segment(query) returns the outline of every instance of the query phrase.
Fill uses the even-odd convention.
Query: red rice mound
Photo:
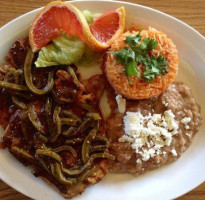
[[[164,91],[165,91],[168,86],[172,83],[178,72],[178,65],[179,61],[177,53],[178,53],[176,47],[171,39],[167,38],[166,34],[153,28],[149,28],[149,30],[143,30],[141,33],[142,39],[149,37],[154,39],[158,41],[158,46],[151,52],[157,56],[160,54],[164,56],[168,62],[168,73],[162,76],[160,75],[156,77],[152,83],[148,83],[143,78],[135,76],[130,76],[130,85],[124,72],[124,67],[118,63],[113,55],[107,53],[104,59],[104,70],[108,80],[111,85],[119,95],[120,94],[128,99],[144,99],[149,98],[160,95]],[[135,35],[138,33],[134,31],[130,33],[129,31],[121,35],[118,39],[114,41],[109,50],[112,51],[116,51],[121,49],[127,46],[124,41],[128,35]],[[144,66],[140,66],[140,70],[144,68]]]

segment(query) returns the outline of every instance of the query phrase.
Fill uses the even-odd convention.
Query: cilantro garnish
[[[124,65],[125,73],[127,77],[127,78],[129,82],[129,75],[132,75],[139,76],[139,72],[137,67],[137,63],[135,61],[135,52],[130,49],[131,48],[124,48],[118,51],[114,52],[109,52],[116,56],[116,58],[117,62],[118,62],[122,65]]]
[[[141,37],[140,33],[139,32],[136,36],[132,35],[127,36],[124,42],[129,45],[129,48],[125,47],[122,49],[118,51],[111,51],[107,52],[110,53],[116,56],[116,60],[122,65],[124,65],[125,73],[127,77],[127,78],[129,82],[129,76],[133,75],[136,76],[143,77],[146,81],[150,83],[155,79],[157,75],[164,75],[168,72],[168,68],[167,66],[168,62],[166,61],[164,56],[160,55],[157,58],[155,55],[151,55],[151,51],[155,49],[157,47],[158,43],[157,41],[148,37],[148,38],[143,39],[143,40],[140,45]],[[139,72],[138,65],[139,65],[142,64],[145,66],[144,72],[141,75]]]
[[[125,41],[124,42],[128,44],[129,44],[130,47],[133,47],[137,45],[137,43],[138,45],[141,39],[140,33],[138,33],[137,36],[131,35],[127,36]]]

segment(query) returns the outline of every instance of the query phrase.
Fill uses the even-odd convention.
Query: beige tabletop
[[[205,36],[205,0],[124,0],[124,1],[136,3],[151,7],[159,10],[178,18],[193,27],[197,30],[203,35]],[[29,11],[42,6],[52,1],[49,0],[0,0],[0,27],[2,26],[11,20]],[[29,198],[18,192],[13,189],[2,181],[0,179],[0,200],[29,200]],[[179,198],[176,200],[205,200],[205,183],[200,185],[200,186]]]

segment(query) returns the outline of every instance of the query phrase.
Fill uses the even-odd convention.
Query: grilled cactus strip
[[[107,138],[103,136],[97,136],[95,137],[95,141],[105,142],[104,143],[106,144],[107,148],[111,145],[110,144]]]
[[[59,162],[61,162],[62,159],[61,158],[58,154],[48,149],[37,149],[36,151],[36,155],[42,155],[50,157],[58,161]]]
[[[63,132],[63,134],[66,138],[67,137],[73,136],[73,133],[75,129],[74,127],[69,127],[68,129]],[[75,133],[74,132],[74,134],[75,134]]]
[[[65,143],[68,145],[76,145],[82,143],[83,143],[84,139],[82,138],[76,138],[67,140],[66,141]]]
[[[15,71],[14,74],[14,82],[17,84],[22,84],[23,82],[23,71],[20,69],[19,69]]]
[[[96,170],[96,166],[92,167],[94,168],[89,169],[78,178],[77,177],[78,182],[82,182],[88,177],[93,174],[94,174],[94,173]]]
[[[52,165],[54,166],[52,168],[54,169],[52,169],[54,177],[62,184],[65,185],[72,185],[76,183],[77,183],[77,179],[75,178],[66,178],[63,173],[61,168],[60,164],[56,163]]]
[[[29,119],[33,125],[36,129],[38,131],[44,134],[45,134],[44,128],[39,119],[38,118],[37,113],[35,111],[35,106],[31,104],[29,104],[28,109],[28,115]]]
[[[18,106],[20,108],[24,110],[27,108],[26,104],[19,99],[18,97],[12,96],[12,100],[14,104]]]
[[[64,111],[63,109],[62,114],[73,119],[78,120],[76,121],[81,121],[81,119],[76,115],[69,111],[65,110]]]
[[[92,166],[94,160],[98,158],[106,158],[111,160],[115,160],[115,157],[113,155],[106,153],[97,153],[92,155],[91,155],[87,163],[82,166],[81,168],[77,169],[68,169],[62,168],[62,171],[67,174],[70,175],[78,175],[82,173],[86,170]]]
[[[78,87],[80,84],[75,72],[72,67],[68,67],[68,71],[72,77],[74,82]]]
[[[84,110],[88,110],[87,111],[92,113],[96,111],[94,109],[91,105],[87,104],[80,104],[80,105]]]
[[[101,120],[101,116],[97,113],[87,113],[86,116],[87,117],[93,118],[95,120]]]
[[[97,146],[90,147],[89,152],[90,153],[92,153],[98,151],[104,151],[107,147],[108,149],[107,145],[95,145]]]
[[[61,111],[61,107],[57,106],[56,106],[54,110],[53,119],[55,126],[55,127],[51,136],[50,141],[52,143],[53,143],[57,140],[61,133],[61,129],[62,125],[61,120],[59,116]]]
[[[77,122],[77,120],[70,118],[61,118],[61,122],[63,126],[64,125],[76,126]]]
[[[37,133],[37,137],[45,143],[49,142],[48,141],[48,138],[44,136],[39,132]]]
[[[25,150],[21,149],[17,147],[12,147],[11,150],[11,152],[29,161],[34,162],[35,160],[35,158],[29,153]]]
[[[19,85],[12,83],[11,83],[4,81],[0,81],[0,88],[11,89],[11,90],[20,91],[29,91],[28,87],[23,85]]]
[[[85,138],[82,148],[82,159],[84,164],[88,161],[89,157],[89,151],[90,145],[92,141],[92,139],[93,141],[96,135],[96,131],[94,128],[93,131],[92,129],[86,138]]]
[[[65,146],[61,146],[57,148],[51,150],[56,153],[63,151],[67,151],[71,152],[74,157],[77,157],[77,152],[70,146],[69,146],[63,145]]]
[[[53,71],[48,73],[48,80],[47,84],[43,89],[39,89],[35,87],[33,83],[32,72],[32,64],[34,56],[34,54],[30,48],[28,51],[24,65],[24,74],[26,83],[30,91],[37,95],[43,95],[51,91],[54,85],[53,72]]]
[[[46,116],[46,120],[48,127],[48,128],[51,134],[52,130],[53,131],[52,116],[52,100],[49,96],[46,101],[45,110]]]

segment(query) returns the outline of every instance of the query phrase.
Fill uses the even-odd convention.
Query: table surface
[[[140,4],[154,8],[171,15],[183,21],[198,30],[201,34],[205,36],[205,0],[167,0],[169,1],[161,0],[124,0],[124,1],[136,3]],[[42,6],[52,1],[49,0],[0,0],[0,27],[2,26],[11,20],[29,11]],[[29,200],[29,198],[21,194],[10,187],[0,180],[0,200]],[[192,191],[178,198],[177,200],[205,200],[205,183],[204,183]]]

